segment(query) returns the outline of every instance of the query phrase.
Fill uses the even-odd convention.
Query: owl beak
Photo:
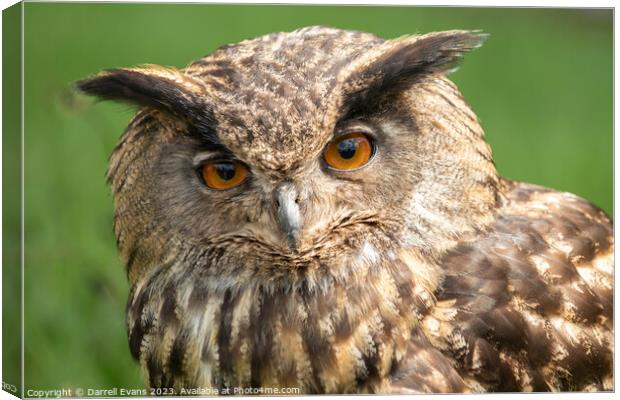
[[[299,205],[300,201],[299,192],[292,183],[286,182],[279,185],[275,191],[275,206],[276,206],[278,222],[287,241],[289,248],[293,251],[297,249],[299,242],[299,235],[301,222],[300,209]]]

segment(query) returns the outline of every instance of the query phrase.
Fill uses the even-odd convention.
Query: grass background
[[[143,387],[139,371],[129,354],[124,323],[124,307],[128,288],[124,271],[117,257],[112,229],[112,200],[104,180],[108,155],[133,113],[127,106],[103,103],[95,105],[66,91],[69,83],[105,68],[151,63],[181,67],[223,45],[270,32],[292,30],[302,26],[318,24],[373,32],[387,38],[413,33],[460,28],[480,29],[492,35],[483,47],[467,56],[460,70],[452,76],[480,118],[494,151],[497,167],[504,176],[577,193],[612,213],[612,40],[613,18],[610,10],[513,9],[320,6],[267,6],[25,3],[25,230],[26,234],[25,301],[25,389]]]

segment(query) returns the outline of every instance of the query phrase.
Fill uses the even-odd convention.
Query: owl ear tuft
[[[373,62],[374,68],[380,69],[385,79],[395,79],[399,77],[406,77],[411,74],[420,73],[450,72],[460,60],[465,53],[481,46],[486,39],[488,35],[478,31],[463,31],[457,30],[431,33],[420,36],[406,37],[393,40],[392,48]]]
[[[346,95],[360,96],[365,99],[381,93],[399,83],[407,83],[422,75],[432,73],[447,73],[452,71],[465,53],[482,45],[488,35],[477,31],[454,30],[454,31],[435,32],[419,36],[409,36],[387,41],[364,55],[348,68],[344,79],[344,91]]]
[[[200,96],[200,85],[192,78],[175,69],[150,65],[138,68],[118,69],[107,70],[95,76],[76,82],[75,86],[78,90],[105,100],[123,101],[140,106],[152,107],[179,117],[192,118],[209,111]]]

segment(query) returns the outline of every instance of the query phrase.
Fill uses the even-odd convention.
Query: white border
[[[483,7],[487,8],[508,7],[526,7],[591,8],[614,8],[614,2],[595,0],[586,2],[574,0],[556,1],[543,0],[539,1],[507,1],[503,2],[475,0],[471,1],[451,1],[447,2],[422,0],[416,1],[400,0],[392,0],[383,2],[369,0],[329,1],[323,0],[307,1],[291,0],[285,1],[279,0],[263,1],[247,0],[237,2],[237,4],[304,4],[327,5],[331,4],[397,6],[408,5],[425,6],[464,7]],[[24,19],[25,9],[22,3],[21,48],[21,65],[22,69],[21,84],[22,95],[21,100],[21,186],[21,266],[22,284],[21,297],[22,313],[21,317],[22,345],[22,398],[24,394],[24,327],[24,257],[25,253],[24,210],[24,78],[23,70],[24,64]],[[614,397],[616,393],[587,393],[533,394],[510,394],[478,394],[466,395],[467,398],[504,399],[514,399],[523,396],[543,396],[550,399],[579,398],[583,397],[605,399]],[[615,94],[619,88],[615,77],[618,70],[616,60],[618,36],[614,25],[614,213],[618,208],[618,187],[616,179],[618,170],[615,161],[618,145],[615,139],[615,125],[618,109],[615,100]],[[216,0],[208,1],[187,0],[181,1],[159,0],[135,0],[131,1],[48,1],[52,2],[101,3],[211,3],[233,3],[229,1]],[[439,396],[443,398],[451,398],[463,395],[418,395],[415,399],[428,399]],[[620,387],[620,378],[617,368],[614,368],[614,388]],[[13,0],[0,0],[0,8],[4,9],[14,4]],[[617,311],[620,305],[618,298],[614,295],[614,321],[618,316]],[[2,145],[0,141],[0,195],[1,197],[2,169]],[[8,393],[0,390],[0,399],[15,399]],[[373,398],[392,398],[395,396],[373,396]],[[312,398],[317,396],[297,396],[292,398]],[[1,286],[2,278],[0,273],[0,300],[2,291]],[[26,0],[30,2],[48,2],[41,0]],[[0,18],[0,33],[3,26]],[[2,372],[2,366],[0,361],[0,376]],[[3,235],[0,229],[0,242]],[[614,331],[616,339],[619,332]],[[0,342],[3,335],[0,330]],[[3,352],[0,347],[0,359]],[[0,218],[3,212],[0,208]],[[0,115],[0,127],[2,119]],[[351,396],[357,398],[362,396]]]

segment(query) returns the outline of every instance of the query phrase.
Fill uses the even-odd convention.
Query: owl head
[[[477,119],[453,83],[446,78],[464,53],[482,44],[483,34],[466,31],[449,31],[385,40],[370,34],[314,26],[289,33],[276,33],[224,47],[182,69],[153,66],[109,70],[78,83],[79,89],[102,99],[126,101],[141,107],[116,146],[110,160],[108,175],[115,201],[115,234],[131,282],[176,260],[205,261],[219,282],[270,280],[304,276],[324,270],[336,271],[341,259],[391,257],[401,248],[412,248],[424,255],[438,254],[457,239],[486,226],[499,200],[497,173]]]

